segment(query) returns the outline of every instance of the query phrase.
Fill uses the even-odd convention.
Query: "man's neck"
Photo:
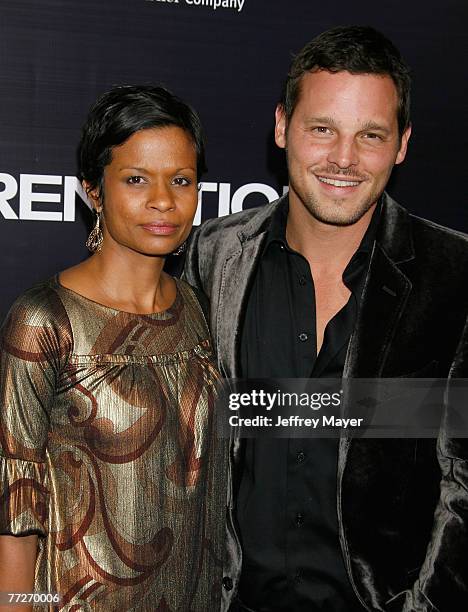
[[[290,203],[287,224],[286,235],[289,246],[304,256],[308,261],[313,271],[320,276],[324,273],[341,275],[355,252],[358,248],[370,224],[376,203],[355,223],[348,226],[339,226],[326,224],[314,218],[301,203]]]

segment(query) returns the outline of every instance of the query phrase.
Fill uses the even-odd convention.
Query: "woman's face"
[[[112,149],[112,162],[105,167],[103,184],[104,202],[102,207],[104,224],[104,240],[103,247],[121,250],[128,250],[151,256],[164,256],[175,250],[189,235],[197,205],[197,163],[195,146],[189,135],[180,127],[171,126],[162,128],[146,129],[135,133],[121,145]]]

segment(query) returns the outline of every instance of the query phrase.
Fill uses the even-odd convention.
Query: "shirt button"
[[[297,454],[296,458],[298,463],[303,463],[305,459],[305,453],[303,451],[299,451]]]
[[[295,575],[294,577],[294,581],[297,583],[301,581],[302,577],[302,573],[301,570],[298,570]]]
[[[302,275],[299,279],[299,283],[301,286],[305,286],[307,282],[305,277],[303,276]]]
[[[231,578],[227,576],[226,575],[223,579],[222,583],[225,590],[229,591],[232,590],[233,586],[233,582]]]
[[[306,333],[303,333],[299,334],[299,340],[302,342],[304,342],[308,340],[308,334]]]
[[[303,524],[304,520],[304,515],[301,513],[297,513],[296,518],[296,525],[299,527]]]

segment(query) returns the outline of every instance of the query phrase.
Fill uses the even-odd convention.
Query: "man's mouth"
[[[361,181],[355,181],[329,178],[317,176],[318,180],[323,183],[337,187],[354,187],[359,185]]]

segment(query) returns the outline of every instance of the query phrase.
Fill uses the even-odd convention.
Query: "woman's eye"
[[[191,184],[191,181],[188,179],[184,177],[176,177],[173,179],[173,183],[174,185],[183,186],[187,186]]]
[[[135,175],[137,176],[132,176],[127,179],[127,183],[134,185],[142,184],[144,182],[144,178],[141,176],[139,176]]]

